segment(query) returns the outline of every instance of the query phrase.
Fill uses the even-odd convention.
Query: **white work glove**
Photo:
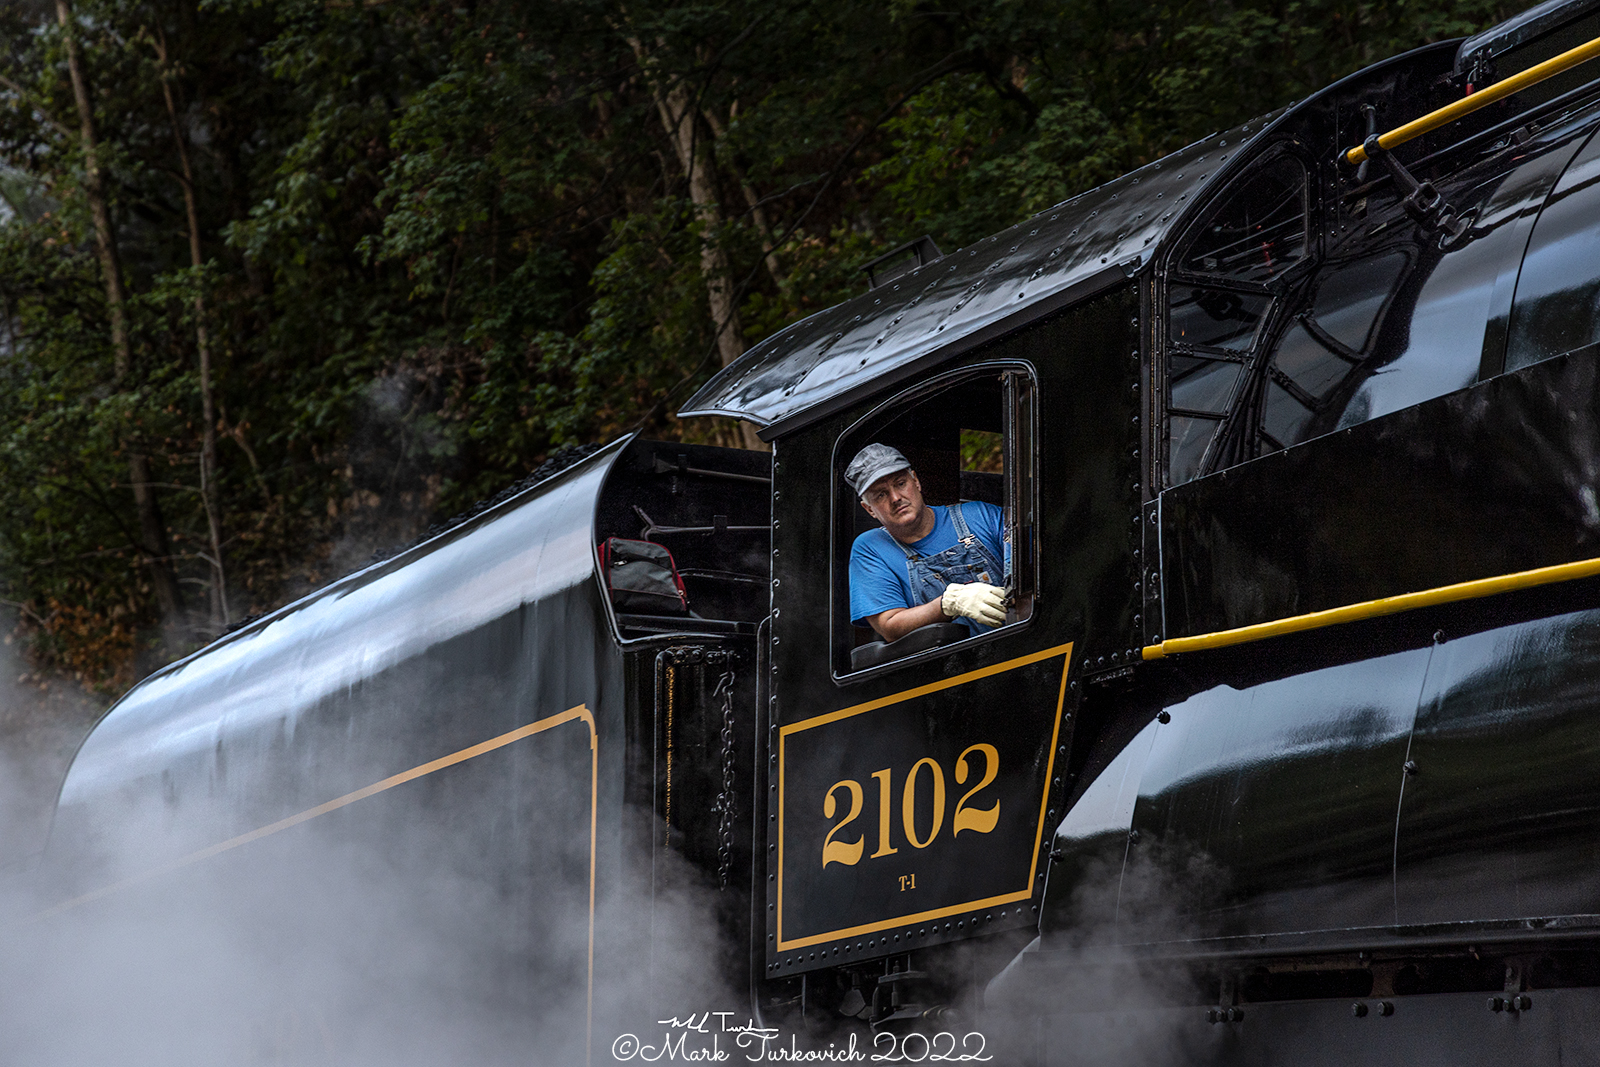
[[[947,586],[941,598],[941,608],[945,616],[952,618],[963,616],[970,618],[984,626],[997,627],[1005,621],[1006,610],[1004,602],[1005,592],[1002,588],[979,582],[969,583],[952,583]]]

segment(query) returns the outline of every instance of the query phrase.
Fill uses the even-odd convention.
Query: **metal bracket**
[[[1430,182],[1419,182],[1390,151],[1381,147],[1378,134],[1370,134],[1362,144],[1368,159],[1375,159],[1384,166],[1400,189],[1406,194],[1401,207],[1423,228],[1441,233],[1443,242],[1447,244],[1455,241],[1465,234],[1470,224],[1470,216],[1456,212]]]

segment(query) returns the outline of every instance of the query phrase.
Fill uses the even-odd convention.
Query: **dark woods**
[[[949,251],[1224,125],[1265,112],[1370,61],[1496,20],[1512,6],[1482,0],[1102,3],[1083,0],[968,0],[952,4],[805,2],[435,4],[424,0],[13,0],[0,12],[0,592],[35,665],[111,691],[250,614],[279,604],[525,476],[554,450],[631,430],[739,446],[759,443],[733,424],[678,424],[671,412],[697,382],[768,334],[861,288],[863,261],[924,232]]]

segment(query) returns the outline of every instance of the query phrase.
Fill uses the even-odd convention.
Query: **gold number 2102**
[[[927,757],[914,764],[902,783],[901,826],[906,841],[916,849],[928,848],[937,838],[945,821],[947,796],[944,770],[937,761]],[[956,785],[964,785],[971,775],[971,754],[983,756],[983,777],[960,797],[951,818],[952,837],[966,830],[987,834],[998,825],[1000,805],[998,800],[986,808],[973,807],[969,802],[996,779],[999,766],[998,750],[990,744],[974,744],[963,751],[955,763],[954,774]],[[838,793],[848,797],[848,811],[829,831],[822,847],[822,863],[859,864],[866,845],[865,833],[853,841],[837,840],[838,835],[861,815],[866,795],[861,783],[848,778],[830,785],[823,800],[823,817],[832,820],[839,814]],[[871,775],[878,785],[878,842],[869,859],[893,855],[898,851],[891,839],[893,807],[892,771],[886,768]],[[916,824],[917,794],[925,778],[932,797],[932,821],[924,837]]]

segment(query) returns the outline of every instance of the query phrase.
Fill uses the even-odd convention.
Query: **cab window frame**
[[[1039,374],[1033,363],[1024,359],[988,359],[941,372],[887,397],[840,431],[833,444],[828,475],[833,484],[829,517],[829,673],[835,684],[851,684],[940,659],[958,650],[965,650],[1026,631],[1034,623],[1040,582],[1038,526],[1040,512],[1038,466]],[[849,616],[849,559],[854,540],[855,511],[860,511],[860,502],[841,475],[857,449],[872,439],[864,431],[885,426],[913,407],[972,380],[1001,376],[1004,535],[1010,540],[1011,572],[1016,577],[1018,602],[1027,604],[1026,614],[991,631],[855,670],[848,662],[858,629]]]
[[[1163,490],[1174,488],[1257,456],[1254,426],[1244,447],[1248,455],[1226,458],[1242,417],[1247,419],[1253,393],[1265,390],[1266,369],[1288,308],[1296,304],[1296,294],[1316,272],[1325,254],[1320,187],[1322,167],[1300,143],[1288,138],[1263,147],[1195,210],[1158,270],[1158,297],[1161,314],[1156,340],[1159,381],[1156,395],[1161,416],[1157,450]],[[1288,158],[1301,169],[1301,242],[1297,257],[1266,281],[1192,269],[1186,262],[1192,247],[1206,229],[1259,176]],[[1264,302],[1248,345],[1240,347],[1182,341],[1173,337],[1173,300],[1180,290]],[[1174,370],[1179,360],[1200,361],[1206,366],[1187,367],[1189,377],[1206,367],[1233,364],[1239,368],[1226,398],[1211,411],[1176,404],[1173,394]],[[1172,450],[1176,421],[1211,424],[1203,448],[1193,462],[1193,472],[1181,477]]]

